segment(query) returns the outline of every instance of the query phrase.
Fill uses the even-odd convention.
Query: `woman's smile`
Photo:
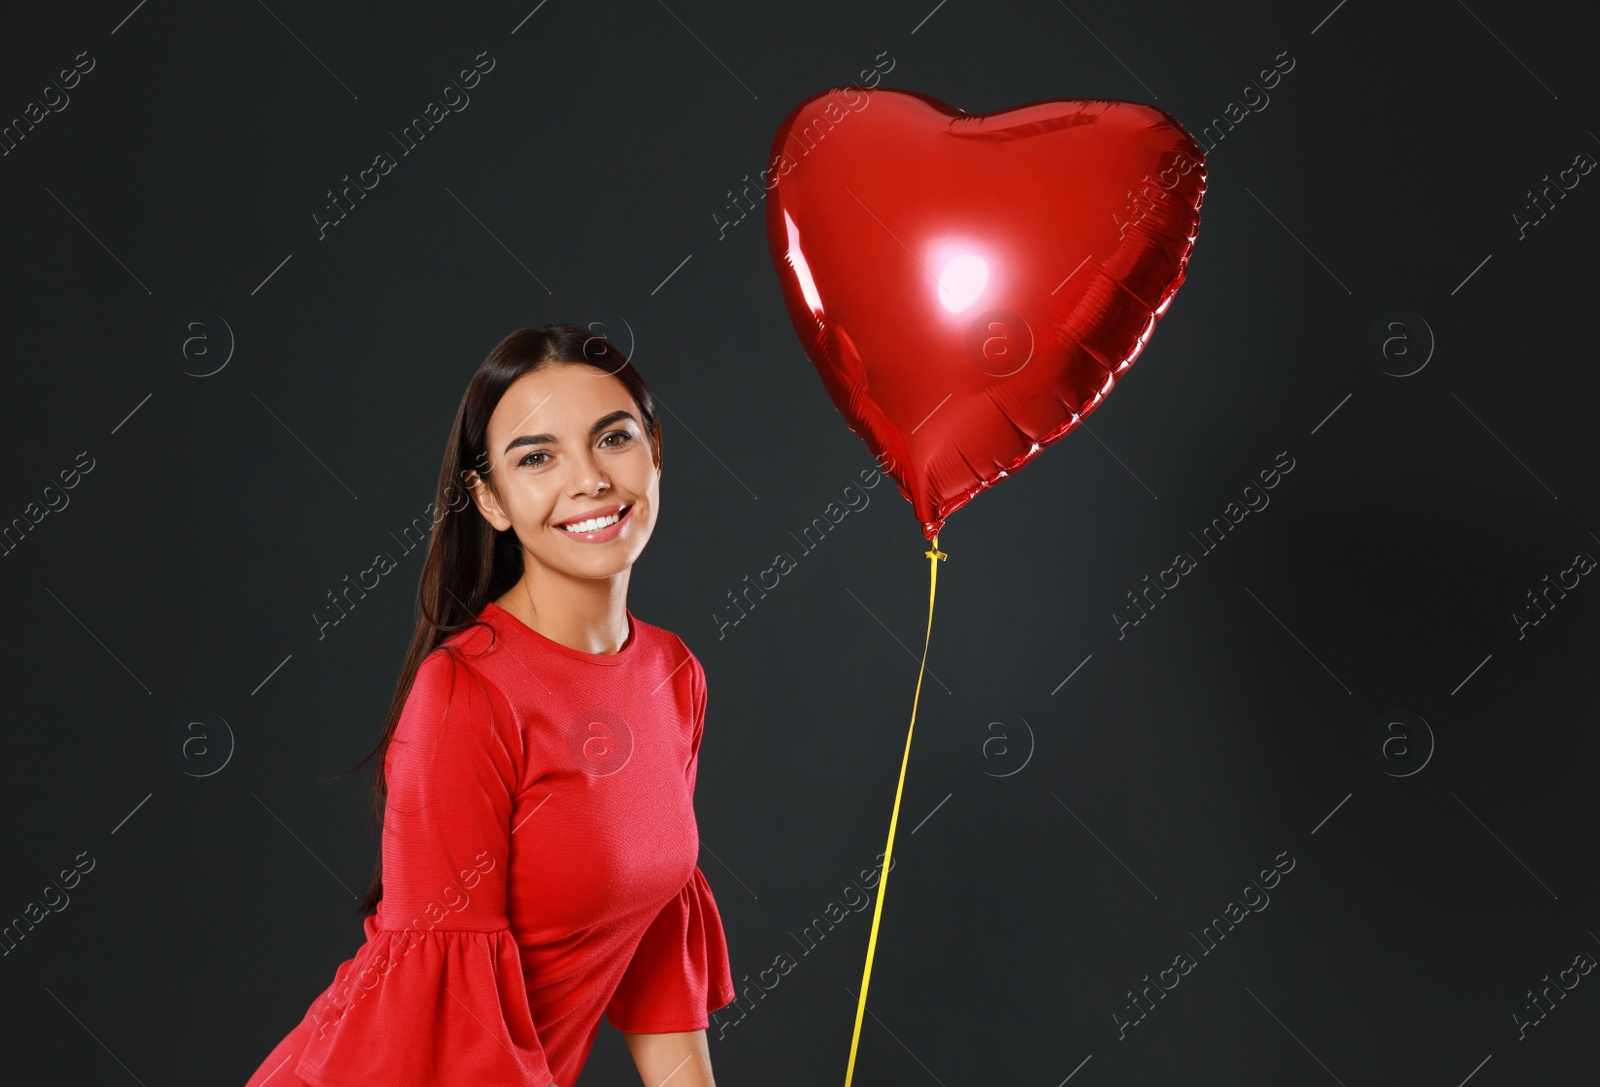
[[[632,503],[615,505],[578,515],[558,524],[556,528],[561,534],[574,541],[586,543],[603,543],[616,539],[628,524],[633,507]]]

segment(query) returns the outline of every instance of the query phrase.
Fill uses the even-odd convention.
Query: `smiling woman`
[[[418,590],[421,615],[377,748],[374,799],[383,821],[381,859],[363,907],[365,942],[250,1079],[248,1087],[502,1087],[576,1084],[604,1018],[622,1032],[645,1083],[674,1076],[674,1087],[713,1087],[705,1034],[710,1014],[735,999],[725,937],[712,890],[700,868],[693,796],[707,700],[705,671],[678,635],[637,619],[625,606],[631,568],[651,536],[660,507],[661,437],[655,404],[641,377],[617,347],[573,324],[519,330],[494,347],[468,384],[447,442],[436,507],[448,512],[434,523]],[[472,501],[449,501],[458,486]]]
[[[632,410],[618,409],[605,414],[589,426],[583,440],[595,444],[600,451],[631,456],[612,462],[637,485],[654,486],[645,467],[640,437],[643,425]],[[590,506],[554,524],[564,535],[586,543],[603,543],[620,537],[625,525],[641,525],[635,548],[640,550],[651,529],[645,513],[635,515],[636,501]],[[575,402],[592,402],[601,406],[616,391],[598,388],[581,368],[565,367],[541,383],[524,383],[508,392],[501,409],[508,419],[526,400],[537,397],[545,399],[561,394]],[[512,458],[518,471],[525,468],[545,472],[559,455],[560,438],[547,433],[513,437],[504,449],[508,457],[520,448],[551,446],[554,450],[539,448]],[[474,490],[488,520],[502,530],[512,524],[493,489],[482,482]],[[649,450],[650,465],[659,469],[658,434],[651,438]],[[603,492],[611,484],[601,479],[595,493]],[[655,503],[652,497],[645,512],[653,516]]]

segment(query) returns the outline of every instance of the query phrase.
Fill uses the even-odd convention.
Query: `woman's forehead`
[[[591,425],[601,417],[619,410],[637,414],[632,396],[619,379],[601,370],[582,364],[562,364],[519,377],[507,390],[490,419],[490,429],[497,437],[538,431],[558,438],[585,437]]]

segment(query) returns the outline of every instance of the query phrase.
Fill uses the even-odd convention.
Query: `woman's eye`
[[[605,443],[612,438],[618,438],[622,441],[609,444],[607,448],[616,449],[621,448],[634,441],[634,436],[626,431],[612,431],[602,437],[601,442]],[[532,459],[538,457],[550,457],[546,451],[534,451],[525,455],[519,462],[519,466],[529,466],[538,467],[545,462]]]

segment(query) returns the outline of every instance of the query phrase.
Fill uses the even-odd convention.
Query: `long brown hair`
[[[479,623],[477,616],[486,603],[507,592],[524,574],[524,559],[514,528],[498,532],[480,513],[468,489],[475,472],[498,494],[486,443],[489,419],[508,388],[521,377],[556,364],[588,364],[621,380],[636,401],[656,465],[660,465],[661,435],[656,403],[640,374],[620,348],[582,326],[564,323],[515,331],[490,350],[468,384],[451,427],[431,514],[433,521],[418,588],[418,619],[376,748],[360,763],[336,777],[345,777],[376,759],[371,796],[375,815],[381,827],[386,801],[385,756],[422,661],[451,636]],[[382,896],[381,847],[368,890],[357,911],[364,916],[374,913]]]

